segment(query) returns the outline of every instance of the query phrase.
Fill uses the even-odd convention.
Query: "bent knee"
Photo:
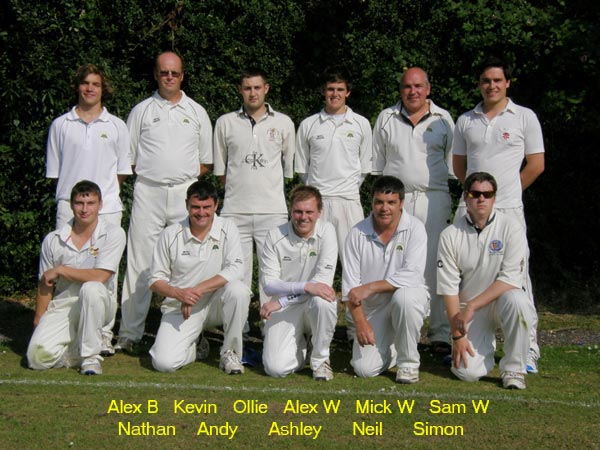
[[[152,348],[150,352],[153,367],[156,371],[167,373],[174,372],[182,366],[182,362],[176,360],[168,350],[162,351]]]
[[[482,373],[482,371],[463,367],[457,368],[452,365],[451,371],[457,378],[463,381],[470,382],[475,382],[479,381],[481,377],[485,376],[488,373]]]

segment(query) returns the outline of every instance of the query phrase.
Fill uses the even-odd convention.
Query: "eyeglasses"
[[[490,199],[494,197],[496,192],[494,191],[483,191],[471,190],[467,192],[468,197],[474,199],[478,199],[481,195],[482,197],[482,194],[485,199]]]
[[[168,77],[170,76],[174,78],[179,78],[182,74],[181,72],[175,71],[162,70],[158,72],[161,78],[162,77]]]

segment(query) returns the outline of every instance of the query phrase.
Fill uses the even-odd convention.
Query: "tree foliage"
[[[102,0],[72,1],[10,0],[0,13],[0,103],[0,231],[3,243],[0,249],[0,291],[7,293],[26,290],[34,286],[40,240],[54,226],[54,185],[45,178],[45,139],[51,119],[67,111],[76,99],[69,83],[76,67],[89,61],[105,66],[116,89],[116,97],[106,105],[111,112],[125,119],[131,107],[155,89],[152,73],[153,60],[161,50],[176,49],[185,59],[184,90],[206,108],[213,121],[221,114],[240,106],[235,82],[243,67],[260,66],[269,74],[271,87],[268,101],[298,122],[322,107],[318,78],[325,68],[344,65],[351,73],[355,85],[349,102],[354,109],[374,121],[379,111],[397,101],[398,81],[404,68],[419,64],[427,70],[433,85],[432,98],[456,117],[480,100],[473,67],[489,54],[502,55],[516,67],[510,93],[514,100],[535,110],[544,128],[547,156],[546,173],[524,194],[532,255],[532,269],[539,301],[550,307],[590,308],[600,283],[599,246],[593,237],[600,221],[592,208],[600,189],[595,179],[600,164],[593,154],[598,137],[600,5],[581,0],[479,0],[471,2],[447,0],[307,0],[240,0],[195,2],[191,0]],[[131,183],[127,184],[123,194],[126,206],[131,202]]]

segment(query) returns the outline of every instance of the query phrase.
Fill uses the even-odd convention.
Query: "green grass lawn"
[[[396,385],[393,371],[372,379],[356,379],[349,364],[350,352],[341,340],[336,340],[332,361],[336,377],[330,382],[313,382],[309,369],[280,380],[267,377],[261,368],[249,369],[242,376],[227,376],[218,369],[218,347],[214,335],[210,358],[169,375],[152,371],[147,354],[134,357],[120,354],[103,361],[104,376],[82,377],[75,369],[60,369],[38,372],[26,369],[24,354],[30,330],[31,311],[26,307],[0,310],[0,332],[13,339],[0,344],[0,448],[5,449],[126,449],[249,448],[253,449],[306,448],[444,448],[510,449],[515,448],[600,448],[600,349],[597,344],[542,348],[541,374],[527,376],[527,391],[502,390],[497,369],[478,383],[468,384],[454,379],[436,357],[423,350],[420,383],[410,386]],[[175,435],[144,435],[151,432]]]

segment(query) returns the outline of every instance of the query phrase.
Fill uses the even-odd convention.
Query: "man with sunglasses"
[[[482,63],[478,69],[479,87],[483,100],[472,110],[459,117],[456,124],[452,151],[453,155],[453,168],[456,176],[463,184],[467,175],[475,172],[484,171],[494,175],[500,187],[496,199],[495,208],[513,216],[526,228],[522,197],[522,192],[530,186],[544,170],[544,143],[540,124],[534,112],[527,108],[517,105],[506,95],[511,82],[511,71],[506,63],[496,58],[490,58]],[[528,372],[537,373],[537,360],[539,356],[539,347],[537,343],[537,314],[530,332],[530,350],[528,356]],[[533,295],[531,281],[528,275],[528,258],[524,275],[524,288],[533,304]],[[464,213],[464,203],[460,203],[455,217],[460,218]]]
[[[141,340],[151,297],[148,281],[153,249],[161,232],[166,226],[179,222],[187,216],[184,199],[188,187],[209,169],[212,159],[212,127],[205,109],[188,97],[180,88],[184,77],[183,62],[180,56],[173,52],[164,52],[157,57],[154,72],[154,77],[158,85],[157,91],[132,109],[127,122],[131,137],[131,163],[136,176],[127,247],[127,266],[122,295],[122,318],[119,336],[115,349],[131,352],[134,344]]]
[[[527,247],[525,231],[516,218],[494,209],[497,191],[497,183],[493,176],[485,172],[475,172],[468,176],[464,183],[465,189],[463,197],[466,205],[466,214],[456,219],[454,223],[441,233],[438,253],[437,294],[443,295],[451,330],[452,342],[452,362],[451,371],[460,379],[466,381],[477,381],[491,371],[495,363],[494,357],[496,348],[495,331],[500,326],[504,335],[504,355],[499,364],[502,375],[503,387],[509,389],[525,389],[526,362],[529,348],[529,331],[534,322],[535,310],[523,287]]]

